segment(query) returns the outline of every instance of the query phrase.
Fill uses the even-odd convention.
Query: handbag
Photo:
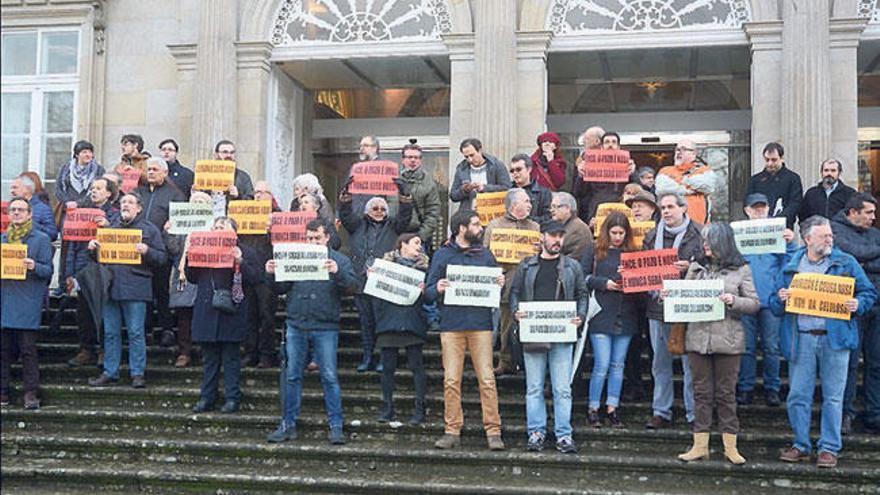
[[[235,314],[237,311],[237,306],[233,301],[231,289],[220,288],[216,288],[212,277],[212,291],[213,291],[211,304],[213,308],[225,314]]]
[[[685,354],[685,337],[687,329],[687,323],[672,323],[667,342],[667,349],[670,354],[675,355],[681,355]]]
[[[197,285],[192,283],[185,279],[180,280],[178,268],[173,265],[169,283],[169,308],[182,308],[194,306],[197,293]]]

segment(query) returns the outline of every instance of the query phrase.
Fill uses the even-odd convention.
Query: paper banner
[[[246,234],[266,234],[268,227],[270,215],[272,212],[272,204],[271,200],[237,200],[229,202],[227,215],[237,222],[237,231],[239,235]]]
[[[132,191],[138,187],[143,172],[139,168],[128,166],[120,173],[122,182],[120,188],[124,194]]]
[[[0,265],[2,265],[2,279],[7,280],[26,280],[27,270],[24,264],[24,260],[27,256],[27,244],[15,244],[3,243],[0,247]]]
[[[786,253],[786,244],[782,234],[786,228],[786,217],[779,218],[772,218],[731,222],[730,225],[734,233],[736,245],[742,255],[773,253]]]
[[[577,317],[576,301],[568,301],[548,302],[523,302],[519,304],[518,310],[526,312],[526,316],[519,321],[519,331],[520,341],[524,343],[568,343],[577,341],[577,326],[570,321]]]
[[[450,305],[498,308],[500,304],[501,287],[497,283],[497,279],[502,273],[502,267],[486,267],[458,265],[447,265],[446,278],[449,284],[444,294],[444,305]]]
[[[98,262],[106,264],[141,264],[141,256],[136,250],[135,245],[142,242],[142,231],[139,229],[106,229],[98,228],[96,234],[96,239],[99,244]]]
[[[521,229],[492,229],[488,245],[490,250],[495,257],[498,263],[518,264],[524,259],[539,252],[535,245],[540,242],[540,233],[536,231]]]
[[[678,260],[677,248],[621,253],[621,274],[624,293],[644,292],[661,289],[663,280],[680,279],[680,271],[672,265]]]
[[[623,150],[589,150],[584,153],[584,158],[585,164],[583,178],[584,182],[600,182],[625,183],[629,182],[629,171],[630,155],[629,151]]]
[[[648,232],[656,227],[656,222],[652,221],[634,221],[630,218],[630,223],[632,230],[632,234],[635,245],[641,248],[644,242],[644,238]]]
[[[492,220],[504,216],[506,212],[504,201],[507,191],[499,191],[501,192],[479,193],[475,197],[474,207],[480,218],[481,225],[486,226]]]
[[[376,259],[368,272],[364,293],[392,303],[408,307],[417,301],[421,293],[420,284],[424,282],[425,274],[421,271],[381,259]]]
[[[271,244],[292,243],[306,243],[306,227],[310,221],[314,220],[317,216],[316,212],[310,212],[303,211],[299,212],[276,212],[271,214],[270,221]]]
[[[702,322],[723,320],[725,316],[725,304],[718,298],[724,292],[724,282],[721,278],[712,280],[663,280],[663,289],[669,291],[667,297],[663,299],[664,322],[670,323],[677,322]]]
[[[234,264],[234,249],[237,245],[237,236],[235,232],[226,230],[203,232],[194,232],[189,235],[189,247],[187,253],[187,264],[191,267],[216,268],[232,268]]]
[[[0,233],[5,233],[8,227],[10,221],[8,213],[9,203],[8,201],[2,201],[0,204]]]
[[[396,163],[389,161],[371,161],[355,163],[352,167],[351,172],[352,181],[349,186],[349,193],[356,194],[376,196],[396,196],[398,193],[397,185],[392,181],[399,177],[399,168]]]
[[[275,278],[276,282],[299,281],[324,281],[329,280],[329,272],[324,266],[328,256],[327,246],[296,243],[284,243],[273,245],[273,258],[275,262]]]
[[[212,229],[214,218],[212,204],[206,203],[176,202],[169,202],[169,210],[170,234],[179,235],[184,235],[194,232],[207,231]]]
[[[68,209],[65,215],[62,232],[62,240],[69,241],[88,241],[96,238],[97,230],[98,227],[96,222],[98,218],[106,218],[105,212],[98,208],[76,208],[74,209]]]
[[[853,298],[855,282],[854,278],[848,277],[809,273],[796,273],[793,278],[789,287],[791,294],[786,304],[786,312],[843,320],[850,320],[852,314],[845,306],[845,301]]]
[[[614,211],[619,211],[627,216],[631,224],[635,221],[631,209],[624,203],[603,203],[598,205],[595,217],[596,221],[593,231],[594,237],[598,239],[603,223],[609,214]]]
[[[193,190],[220,191],[226,191],[234,182],[234,178],[236,167],[235,161],[217,160],[198,160],[195,165],[195,172]]]

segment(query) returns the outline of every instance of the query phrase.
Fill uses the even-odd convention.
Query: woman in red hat
[[[537,140],[538,149],[530,156],[533,163],[531,174],[531,180],[545,187],[554,192],[559,190],[565,182],[567,165],[562,154],[560,139],[556,133],[550,132],[546,132],[539,135]]]

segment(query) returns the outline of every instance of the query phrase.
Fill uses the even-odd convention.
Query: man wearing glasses
[[[194,172],[188,168],[179,163],[177,157],[179,150],[179,144],[173,139],[167,138],[159,143],[159,149],[162,159],[168,164],[168,177],[183,193],[185,198],[189,198],[194,180]]]
[[[675,150],[674,165],[661,168],[656,177],[656,189],[658,195],[668,192],[675,192],[686,197],[688,205],[687,209],[688,215],[692,220],[700,224],[707,224],[711,218],[711,195],[717,190],[717,177],[710,167],[697,160],[697,149],[695,143],[688,139],[682,139],[677,144]]]
[[[550,205],[550,214],[553,220],[563,224],[565,231],[565,240],[561,253],[579,260],[585,248],[592,245],[593,236],[590,227],[577,216],[577,203],[574,197],[566,192],[554,192]]]
[[[422,148],[417,144],[415,139],[411,139],[409,144],[405,145],[402,150],[402,166],[400,176],[403,182],[409,184],[409,191],[414,209],[407,232],[418,233],[427,254],[432,252],[432,240],[435,232],[442,223],[439,186],[435,180],[422,167]]]
[[[252,180],[248,173],[239,168],[236,168],[233,183],[226,192],[229,200],[249,200],[254,199],[254,189]],[[217,160],[235,161],[235,155],[236,151],[234,143],[225,139],[220,141],[215,145],[214,152],[214,158]]]
[[[531,172],[533,164],[530,157],[528,155],[520,153],[513,156],[511,162],[509,169],[514,188],[522,188],[529,195],[532,206],[531,219],[541,225],[550,218],[551,191],[531,180]]]

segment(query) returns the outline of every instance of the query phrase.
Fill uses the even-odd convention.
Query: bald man
[[[700,224],[707,224],[711,217],[711,195],[716,191],[718,177],[709,166],[697,161],[697,146],[691,139],[683,139],[676,143],[674,165],[661,168],[657,175],[655,184],[658,195],[668,192],[675,192],[686,197],[688,205],[687,211],[690,218]]]

